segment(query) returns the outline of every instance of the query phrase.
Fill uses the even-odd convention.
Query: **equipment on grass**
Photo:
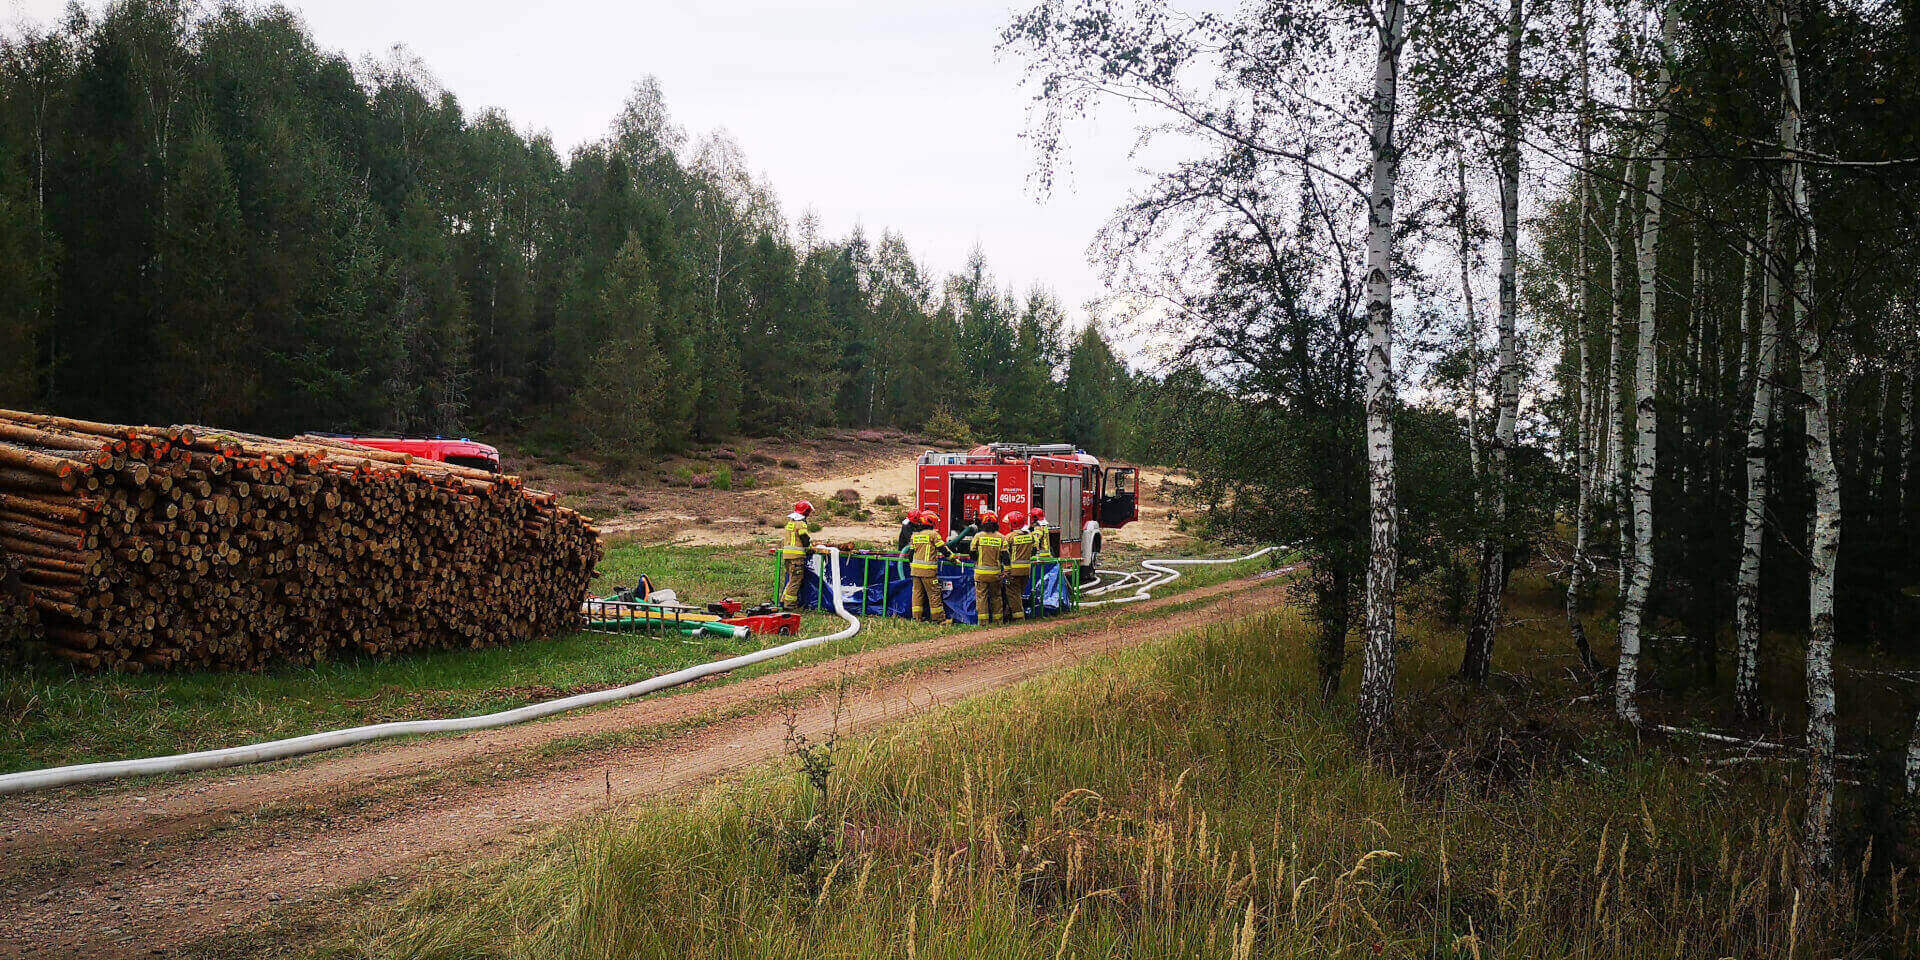
[[[801,615],[793,612],[770,612],[770,613],[736,616],[721,622],[745,628],[757,635],[768,635],[789,636],[797,633],[801,624]]]

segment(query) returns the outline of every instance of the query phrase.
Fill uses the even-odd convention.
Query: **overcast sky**
[[[675,119],[694,141],[713,128],[726,128],[775,187],[789,221],[811,206],[828,236],[839,237],[859,222],[873,238],[884,228],[900,229],[925,265],[942,274],[957,270],[977,243],[1000,282],[1022,294],[1035,283],[1050,287],[1078,317],[1080,305],[1103,292],[1097,271],[1086,263],[1087,243],[1137,179],[1127,153],[1134,137],[1130,115],[1116,108],[1074,131],[1070,173],[1044,201],[1028,187],[1035,156],[1022,138],[1029,101],[1017,62],[996,62],[994,47],[1013,5],[912,0],[824,0],[816,3],[564,0],[294,0],[317,42],[359,61],[401,43],[421,60],[470,115],[485,107],[500,107],[523,129],[548,131],[561,151],[601,136],[633,84],[648,73],[658,76]],[[4,0],[12,20],[55,21],[65,0]]]

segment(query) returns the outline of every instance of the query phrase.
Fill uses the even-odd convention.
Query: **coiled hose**
[[[1139,601],[1150,598],[1151,591],[1170,583],[1182,575],[1174,566],[1231,564],[1258,558],[1280,548],[1269,546],[1241,557],[1212,559],[1178,559],[1156,558],[1141,560],[1141,570],[1116,574],[1116,579],[1110,582],[1102,574],[1095,582],[1097,586],[1082,589],[1083,595],[1103,596],[1129,586],[1137,587],[1133,594],[1100,600],[1083,600],[1077,606],[1088,607]]]
[[[723,660],[701,664],[620,687],[580,694],[473,717],[390,722],[349,728],[248,745],[149,758],[70,765],[0,775],[0,795],[134,776],[195,771],[279,760],[381,739],[421,734],[468,732],[512,725],[586,707],[628,699],[777,658],[799,650],[853,637],[861,630],[861,620],[846,610],[843,595],[833,590],[834,611],[849,625],[836,633],[797,640]],[[829,583],[840,583],[840,554],[837,548],[825,547],[829,560]]]

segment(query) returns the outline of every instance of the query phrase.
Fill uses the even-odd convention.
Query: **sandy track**
[[[324,900],[357,883],[414,872],[431,859],[498,849],[522,834],[627,800],[683,790],[778,755],[791,717],[810,736],[838,727],[858,731],[1010,684],[1097,654],[1252,612],[1280,602],[1282,585],[1271,580],[1229,582],[1082,618],[1070,632],[901,675],[885,668],[966,652],[1048,630],[1051,623],[958,632],[744,681],[496,731],[386,746],[289,765],[104,792],[10,798],[0,805],[0,931],[0,957],[153,955],[246,924],[287,904]],[[636,744],[595,745],[592,737],[651,728],[662,735]],[[1197,600],[1200,606],[1146,619],[1130,615]],[[825,692],[844,678],[850,684],[836,696]]]

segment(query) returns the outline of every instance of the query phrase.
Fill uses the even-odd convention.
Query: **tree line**
[[[121,0],[92,15],[76,5],[60,24],[21,27],[0,39],[0,403],[118,422],[199,422],[272,433],[312,431],[531,435],[623,460],[741,433],[781,433],[828,425],[920,427],[933,419],[995,439],[1114,441],[1117,388],[1132,378],[1095,329],[1068,331],[1064,307],[1044,288],[1018,296],[998,283],[978,250],[960,273],[942,278],[919,262],[898,232],[824,238],[810,213],[790,224],[772,190],[723,131],[689,141],[652,78],[638,83],[604,137],[565,152],[493,109],[470,113],[405,52],[357,64],[316,44],[296,14],[281,6]]]
[[[1002,44],[1028,64],[1042,165],[1056,155],[1073,119],[1109,100],[1153,111],[1162,142],[1182,144],[1182,159],[1153,174],[1114,216],[1099,243],[1116,283],[1150,307],[1141,323],[1169,348],[1170,375],[1153,387],[1179,398],[1146,424],[1199,471],[1198,497],[1218,530],[1301,545],[1312,565],[1300,588],[1317,624],[1324,690],[1338,693],[1352,632],[1361,653],[1358,724],[1369,741],[1395,724],[1396,608],[1411,586],[1452,599],[1464,637],[1461,679],[1483,682],[1500,639],[1505,589],[1515,567],[1544,558],[1565,591],[1568,646],[1625,723],[1683,733],[1692,718],[1641,713],[1648,670],[1664,689],[1706,689],[1724,700],[1735,743],[1766,727],[1759,685],[1761,625],[1797,636],[1804,656],[1790,686],[1805,692],[1802,882],[1819,886],[1832,877],[1836,782],[1835,642],[1908,651],[1920,576],[1920,502],[1913,439],[1920,248],[1920,89],[1905,80],[1920,64],[1913,6],[1832,0],[1267,0],[1222,13],[1179,11],[1161,0],[1047,0],[1013,17]],[[1606,657],[1589,641],[1589,625],[1617,636]]]

